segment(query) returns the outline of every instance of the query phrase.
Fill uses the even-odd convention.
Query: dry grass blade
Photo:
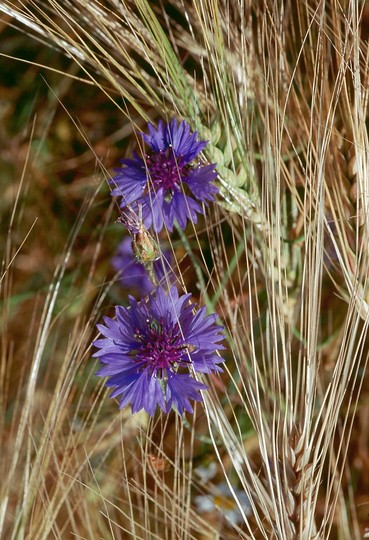
[[[62,51],[77,67],[69,72],[71,85],[81,81],[118,115],[125,127],[105,139],[106,160],[111,140],[126,148],[128,156],[138,140],[128,141],[128,134],[159,118],[184,117],[209,142],[203,157],[218,166],[220,193],[217,204],[207,210],[204,221],[166,239],[174,252],[179,282],[219,313],[224,324],[228,348],[226,368],[221,378],[210,377],[211,389],[192,419],[158,416],[148,424],[145,415],[117,414],[86,366],[95,321],[118,297],[114,282],[105,282],[111,206],[102,217],[99,189],[88,192],[51,282],[49,293],[36,298],[27,349],[35,348],[27,361],[27,373],[16,367],[16,391],[9,391],[10,365],[17,366],[19,355],[13,335],[11,300],[19,244],[11,244],[12,232],[18,227],[26,244],[34,233],[30,225],[23,230],[19,203],[24,188],[21,182],[14,206],[1,283],[5,318],[1,370],[2,440],[8,453],[1,470],[5,474],[1,492],[0,533],[4,538],[27,539],[67,538],[70,531],[89,537],[191,539],[239,538],[292,540],[364,538],[366,498],[360,478],[368,466],[367,383],[369,301],[368,218],[368,58],[367,5],[356,0],[228,2],[224,0],[99,2],[95,0],[11,2],[4,0],[0,6],[6,22],[39,42],[38,47]],[[92,215],[102,226],[93,237],[93,246],[78,267],[81,231]],[[108,177],[102,159],[74,119],[73,128],[104,178]],[[194,503],[199,493],[213,497],[209,517]],[[214,486],[207,490],[207,475],[215,462]],[[228,495],[213,495],[223,479]],[[48,365],[54,354],[57,359],[57,375]],[[54,74],[63,71],[49,59]],[[72,155],[69,166],[82,162]],[[71,295],[80,289],[76,306]],[[5,57],[17,56],[7,49]]]

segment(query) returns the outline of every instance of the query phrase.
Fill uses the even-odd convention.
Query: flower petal
[[[176,374],[168,379],[167,384],[167,394],[166,392],[168,410],[174,406],[181,416],[185,410],[193,414],[193,409],[189,400],[202,401],[202,397],[199,391],[202,390],[206,390],[208,387],[204,384],[197,381],[188,375],[186,374]]]

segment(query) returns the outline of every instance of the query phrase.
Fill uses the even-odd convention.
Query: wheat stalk
[[[10,447],[15,449],[3,488],[0,532],[12,538],[63,538],[66,532],[60,517],[64,511],[70,530],[121,538],[223,538],[216,527],[193,510],[192,490],[199,487],[193,470],[200,430],[229,487],[243,522],[225,533],[240,538],[312,539],[361,537],[354,503],[346,504],[347,497],[355,500],[344,480],[349,474],[349,441],[353,433],[367,361],[368,291],[368,228],[367,45],[360,38],[361,4],[356,0],[294,3],[269,0],[253,4],[218,0],[160,3],[137,0],[132,2],[56,1],[24,3],[1,2],[0,9],[10,21],[46,46],[57,48],[80,67],[80,76],[115,105],[129,129],[142,128],[145,121],[176,116],[184,118],[209,142],[204,158],[218,164],[220,195],[216,208],[208,210],[201,232],[190,226],[182,240],[195,266],[201,296],[219,312],[226,327],[229,355],[221,393],[219,380],[212,380],[212,391],[205,396],[205,414],[187,424],[178,418],[172,433],[165,420],[145,426],[145,418],[105,417],[100,388],[92,391],[87,382],[71,420],[67,414],[73,381],[85,360],[92,327],[110,283],[92,310],[85,308],[91,298],[100,242],[90,268],[86,289],[81,293],[86,303],[72,328],[49,411],[43,419],[42,435],[35,440],[37,389],[40,366],[52,332],[55,305],[71,251],[96,194],[86,203],[45,304],[26,395]],[[17,466],[24,459],[26,464],[17,481],[22,488],[13,525],[8,518]],[[119,485],[113,466],[123,470],[124,482],[119,502],[103,477],[107,473],[112,486]],[[243,505],[235,487],[236,482],[249,497],[251,511]],[[84,498],[91,498],[93,509],[104,507],[102,519],[94,518]],[[178,267],[183,270],[187,254],[177,254]],[[97,410],[84,415],[84,398]],[[4,264],[9,271],[15,250],[10,250]],[[11,296],[11,285],[4,273],[5,296]],[[167,431],[173,439],[172,449],[164,445]],[[48,478],[56,478],[56,489],[49,489]],[[82,529],[83,511],[90,517]],[[79,433],[70,428],[82,421]],[[10,353],[6,344],[3,367]],[[128,440],[133,433],[140,445]]]

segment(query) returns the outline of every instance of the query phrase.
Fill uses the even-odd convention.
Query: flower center
[[[138,361],[145,363],[145,368],[152,368],[154,371],[170,369],[186,362],[182,355],[186,354],[187,348],[180,333],[178,325],[164,329],[162,324],[158,324],[156,321],[148,322],[149,328],[145,334],[139,333],[135,333],[135,338],[141,343],[141,347],[135,352],[135,356]]]
[[[181,179],[186,175],[187,169],[182,157],[175,155],[172,148],[168,148],[166,151],[162,151],[146,156],[146,162],[149,172],[149,182],[152,182],[156,190],[162,188],[165,190],[172,190],[174,186],[179,184]]]

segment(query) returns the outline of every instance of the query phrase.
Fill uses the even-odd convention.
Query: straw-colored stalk
[[[185,231],[199,275],[203,277],[202,297],[219,313],[226,327],[229,356],[222,386],[214,379],[212,391],[205,395],[205,417],[215,456],[238,504],[235,479],[249,497],[252,512],[239,505],[245,523],[231,533],[241,538],[328,539],[334,526],[338,538],[361,538],[349,487],[343,487],[343,477],[350,479],[348,450],[368,356],[368,159],[367,114],[368,48],[360,35],[361,3],[356,0],[315,2],[263,1],[250,3],[207,0],[161,2],[36,1],[22,4],[3,1],[0,8],[13,23],[44,43],[62,50],[82,68],[86,83],[96,85],[136,129],[159,116],[186,118],[209,142],[204,158],[217,162],[221,189],[218,205],[206,214],[206,236],[212,250],[213,266],[209,273],[202,252],[202,239],[192,226]],[[104,297],[99,298],[88,322],[78,317],[73,327],[37,446],[33,447],[39,366],[53,325],[58,289],[67,261],[65,257],[56,273],[45,306],[30,373],[25,377],[26,392],[18,397],[22,406],[14,412],[12,440],[14,452],[5,473],[1,495],[0,532],[11,538],[63,538],[66,530],[60,524],[61,511],[73,531],[80,530],[81,506],[86,513],[85,534],[97,539],[89,505],[97,512],[98,501],[107,526],[98,533],[113,537],[154,538],[172,538],[218,538],[215,528],[194,511],[190,491],[197,483],[192,463],[199,427],[193,422],[187,446],[182,443],[188,425],[176,420],[172,456],[164,443],[168,427],[164,418],[146,427],[144,417],[101,415],[105,406],[101,387],[90,394],[88,378],[72,419],[67,415],[72,379],[88,356],[91,331]],[[125,501],[99,489],[104,473],[123,486]],[[121,459],[107,456],[122,440]],[[127,444],[131,432],[137,436],[141,447]],[[9,529],[9,507],[15,512],[13,529]],[[14,482],[23,486],[21,496],[13,493]],[[52,491],[44,483],[51,477],[57,487]],[[244,426],[246,417],[253,428],[245,434]],[[180,14],[176,18],[166,7],[170,5]],[[82,294],[90,294],[88,278]],[[10,247],[6,260],[10,263],[13,252]]]

